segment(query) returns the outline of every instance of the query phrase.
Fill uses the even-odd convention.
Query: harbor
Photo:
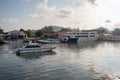
[[[109,34],[100,33],[100,32],[95,30],[93,31],[74,31],[74,30],[63,32],[65,33],[59,31],[59,32],[58,36],[53,36],[53,34],[42,37],[28,37],[25,33],[16,30],[12,31],[11,31],[6,34],[2,34],[1,37],[1,42],[5,43],[0,45],[0,71],[1,71],[0,75],[0,79],[9,80],[37,80],[41,79],[42,80],[67,80],[65,79],[74,80],[119,80],[120,75],[119,70],[120,65],[119,62],[120,61],[119,56],[120,40],[119,36],[117,36]]]
[[[120,45],[119,40],[120,38],[117,36],[109,34],[99,33],[100,32],[93,30],[95,31],[67,31],[62,34],[59,31],[60,35],[54,37],[53,34],[48,36],[49,35],[42,37],[28,37],[25,33],[15,30],[11,31],[6,34],[1,35],[1,41],[5,43],[0,45],[0,74],[0,79],[7,80],[40,80],[38,79],[45,80],[67,80],[65,79],[74,80],[119,80],[120,76],[119,67],[120,67],[119,60],[120,62],[119,55],[120,50],[119,52]]]
[[[0,80],[120,80],[120,9],[120,0],[62,0],[64,1],[58,0],[0,0],[0,58]]]

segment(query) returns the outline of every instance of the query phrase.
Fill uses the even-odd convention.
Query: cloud
[[[62,8],[64,9],[60,9],[58,15],[60,18],[69,18],[73,17],[73,15],[74,11],[72,9],[68,8]]]
[[[46,11],[55,11],[56,10],[56,6],[48,6],[48,0],[44,0],[44,2],[42,3],[37,4],[36,7],[41,10]]]
[[[28,2],[32,0],[24,0]]]
[[[93,5],[97,5],[96,1],[98,0],[87,0],[87,2]]]
[[[120,21],[116,23],[115,22],[114,27],[119,27],[120,29]]]
[[[32,18],[37,19],[43,19],[47,17],[47,15],[41,14],[40,14],[34,13],[36,14],[32,14],[28,15]]]
[[[80,2],[76,2],[75,5],[76,6],[80,6],[82,4]]]
[[[104,21],[107,23],[111,23],[111,21],[109,20]]]
[[[15,18],[8,18],[10,19],[3,18],[2,21],[8,23],[19,23],[19,20]]]
[[[73,13],[75,12],[70,8],[68,7],[69,8],[64,7],[66,8],[58,8],[54,5],[52,6],[48,6],[48,0],[44,0],[43,2],[36,5],[37,8],[46,12],[50,12],[46,14],[50,16],[52,16],[56,15],[61,18],[69,18],[73,17]],[[41,16],[38,15],[36,14],[33,16],[36,17],[36,18]]]
[[[34,1],[32,0],[24,0],[27,2]]]

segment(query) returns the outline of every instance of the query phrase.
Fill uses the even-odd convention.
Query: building
[[[16,30],[12,30],[14,31],[7,32],[6,37],[7,35],[7,39],[25,39],[27,36],[24,32]]]
[[[120,41],[120,36],[108,34],[101,34],[101,37],[100,35],[99,40],[108,41]]]

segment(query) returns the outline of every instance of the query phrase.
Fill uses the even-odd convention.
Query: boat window
[[[38,45],[36,45],[36,47],[41,47]]]
[[[29,45],[29,48],[31,48],[31,45]]]
[[[30,45],[28,45],[24,48],[32,48],[32,46]]]
[[[25,46],[25,48],[31,48],[42,47],[39,45],[29,45]]]
[[[87,33],[80,33],[83,34],[89,34]]]
[[[30,48],[32,46],[28,45],[24,48]]]
[[[71,34],[73,33],[69,33],[67,34]]]
[[[90,34],[94,34],[96,33],[92,33]]]
[[[78,37],[80,36],[76,36],[74,37]]]
[[[90,37],[94,37],[96,35],[90,35]]]
[[[33,48],[37,46],[33,45],[32,45]]]
[[[89,37],[87,36],[78,36],[81,37]]]
[[[27,48],[28,48],[28,44],[27,46],[24,47]]]
[[[79,33],[76,34],[79,35]]]

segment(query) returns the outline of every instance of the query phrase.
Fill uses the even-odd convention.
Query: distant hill
[[[57,26],[49,26],[47,27],[52,27],[54,32],[60,31],[63,27]]]
[[[102,27],[100,27],[95,30],[98,30],[99,32],[106,33],[112,33],[112,31],[108,30],[109,29]]]

